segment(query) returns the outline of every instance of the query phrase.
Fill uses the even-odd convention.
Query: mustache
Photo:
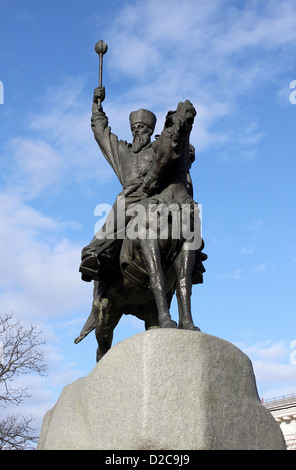
[[[148,135],[150,134],[139,135],[141,134],[136,134],[133,139],[132,146],[132,148],[133,152],[137,153],[138,152],[145,146],[149,143],[150,136]]]

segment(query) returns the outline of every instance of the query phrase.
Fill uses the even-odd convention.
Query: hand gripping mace
[[[103,55],[107,52],[108,48],[107,44],[102,40],[99,40],[95,45],[95,50],[96,52],[99,56],[99,87],[102,87],[102,79],[103,61]],[[98,102],[98,106],[100,109],[101,105],[101,101],[99,98]]]

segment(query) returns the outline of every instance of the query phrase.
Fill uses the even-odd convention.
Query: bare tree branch
[[[38,440],[38,436],[34,436],[34,430],[31,426],[31,422],[34,421],[32,417],[28,418],[21,415],[19,416],[9,416],[5,419],[0,422],[0,450],[22,450],[26,447],[27,451],[36,447],[32,444],[36,444]]]
[[[38,348],[45,343],[39,340],[40,332],[36,331],[36,327],[31,325],[28,329],[21,325],[19,321],[13,321],[13,314],[0,315],[0,338],[2,345],[2,351],[0,363],[0,405],[5,406],[8,404],[20,404],[28,396],[27,389],[19,388],[16,389],[11,386],[11,383],[16,376],[34,372],[44,376],[47,368],[44,362],[44,354]]]
[[[41,332],[37,331],[35,326],[31,325],[29,328],[25,328],[20,322],[13,319],[13,314],[0,314],[0,406],[5,407],[9,405],[19,405],[29,396],[27,388],[17,387],[13,386],[13,382],[16,377],[22,374],[36,373],[40,375],[45,375],[47,368],[44,362],[44,355],[40,348],[45,342],[39,339]],[[32,443],[37,442],[37,437],[32,434],[33,430],[31,427],[32,417],[28,418],[19,415],[17,416],[9,416],[0,422],[0,449],[21,449],[28,448],[28,443]]]

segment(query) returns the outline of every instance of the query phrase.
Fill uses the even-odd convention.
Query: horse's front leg
[[[161,258],[158,240],[148,239],[144,239],[140,241],[142,254],[144,262],[150,278],[150,283],[151,289],[154,295],[158,311],[159,326],[162,328],[176,328],[177,324],[172,320],[170,315],[166,292],[166,284],[164,275],[161,264]]]
[[[175,261],[175,267],[177,279],[176,294],[178,303],[179,317],[179,328],[191,330],[200,331],[200,329],[194,325],[192,317],[191,306],[192,277],[192,271],[194,266],[196,255],[194,250],[187,250],[183,247],[179,255]]]

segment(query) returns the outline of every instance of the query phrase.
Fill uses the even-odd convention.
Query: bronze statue
[[[80,341],[94,328],[98,342],[97,361],[111,348],[113,331],[123,314],[131,314],[145,321],[145,328],[177,328],[177,324],[171,318],[169,309],[173,295],[177,294],[179,313],[179,328],[200,331],[193,323],[191,311],[191,284],[203,283],[203,261],[208,257],[202,252],[204,245],[200,233],[199,209],[193,198],[192,184],[189,171],[195,157],[195,151],[189,140],[196,111],[188,100],[179,103],[176,110],[168,112],[161,135],[151,142],[156,120],[155,114],[142,108],[129,114],[133,140],[131,144],[120,140],[112,133],[102,106],[105,96],[105,90],[102,86],[102,54],[108,49],[101,43],[96,49],[100,56],[100,74],[99,87],[95,88],[92,112],[92,130],[103,154],[114,170],[123,187],[103,227],[88,246],[83,249],[80,270],[84,281],[94,281],[93,304],[91,313],[75,343]]]

